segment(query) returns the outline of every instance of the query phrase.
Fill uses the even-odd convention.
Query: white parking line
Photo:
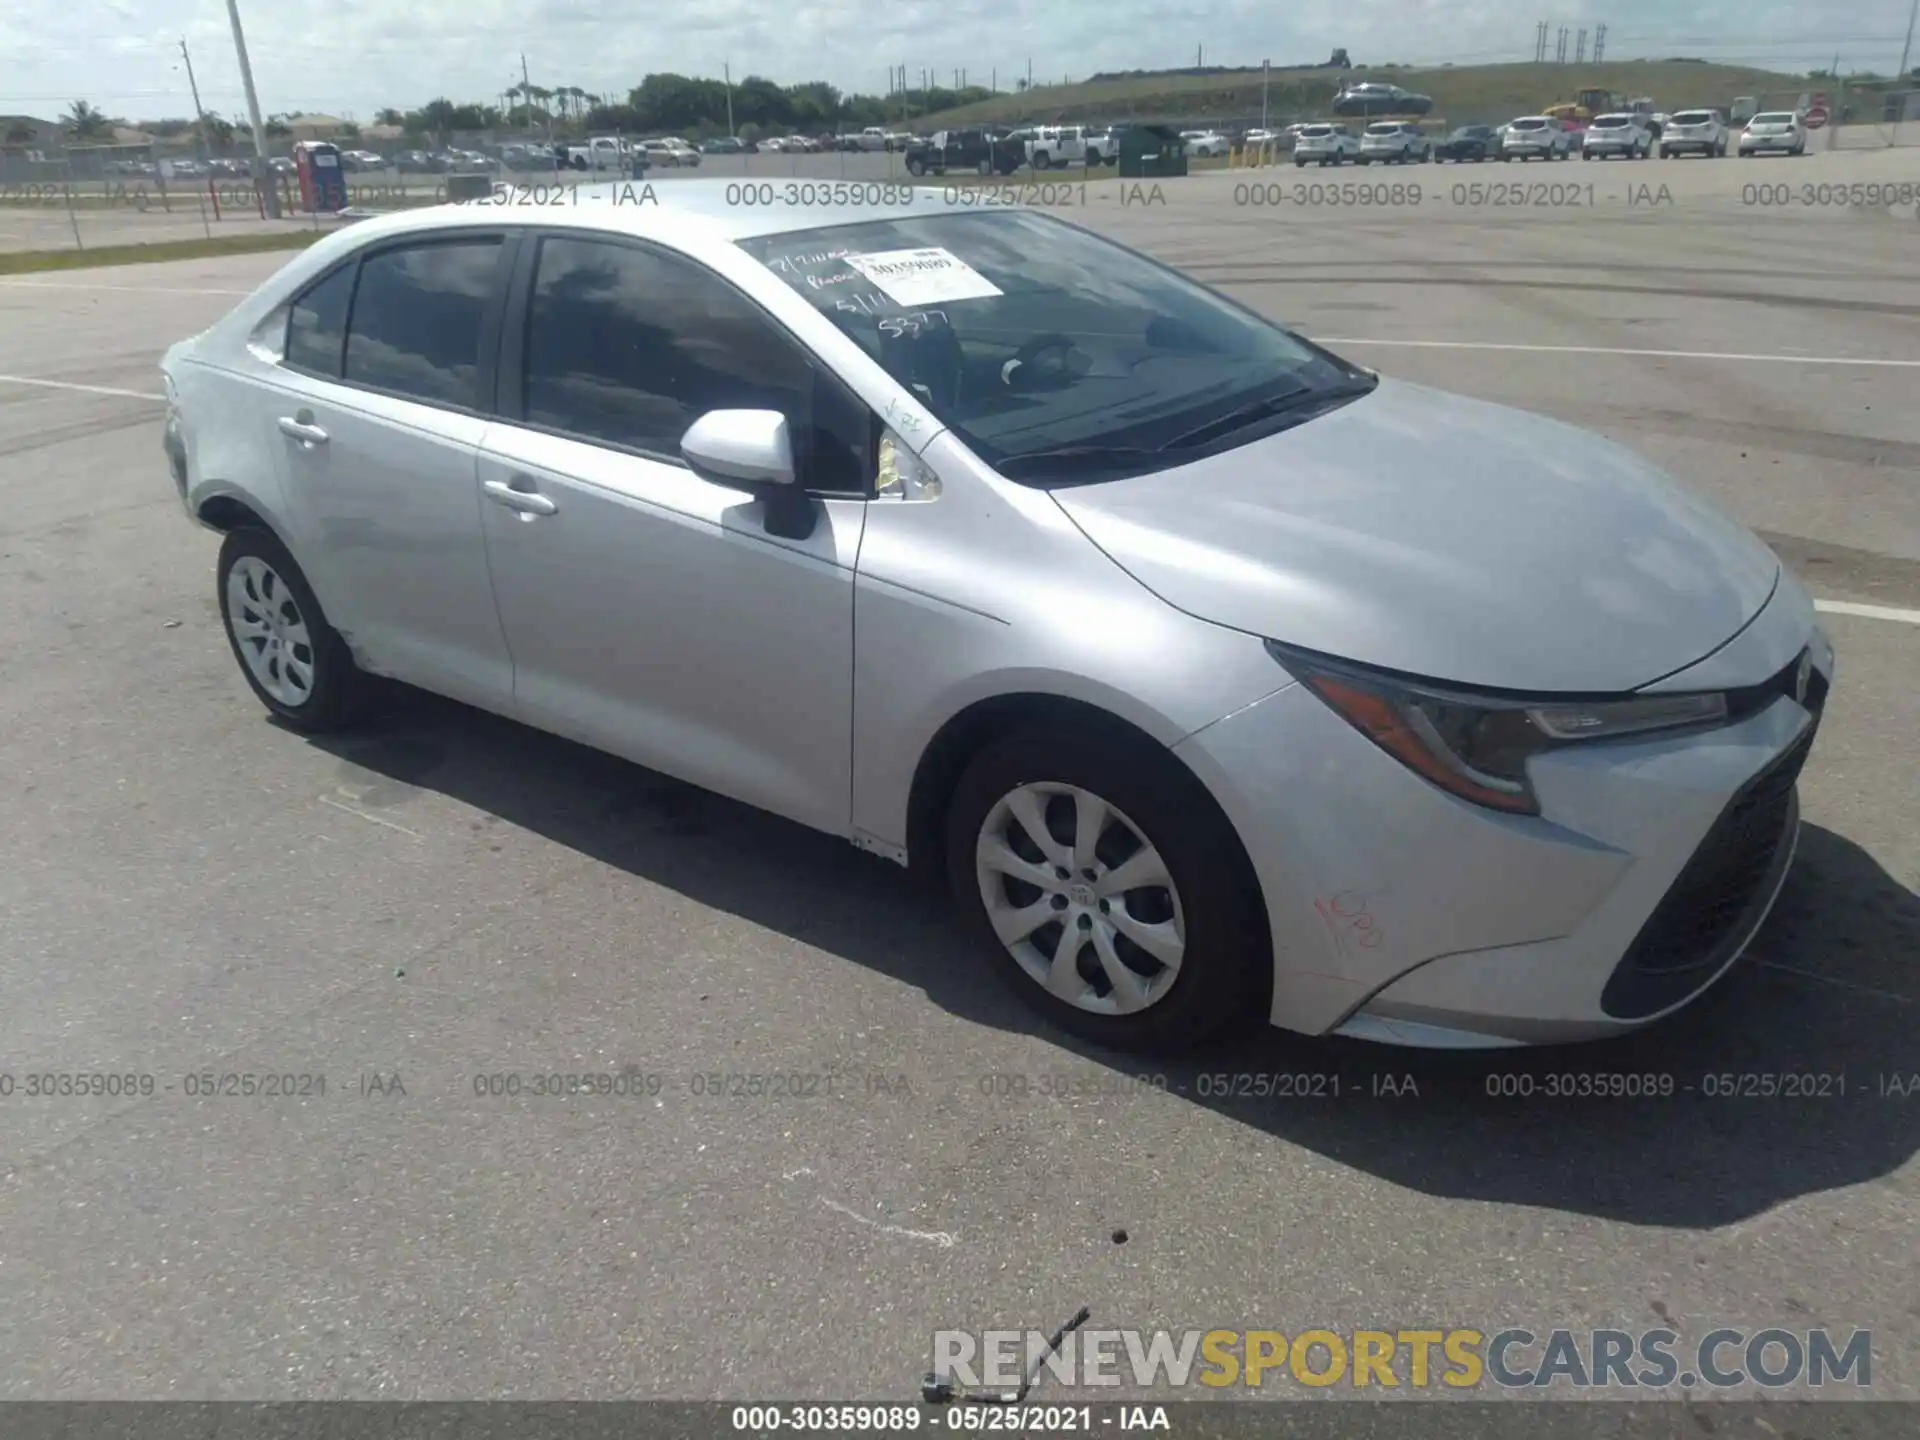
[[[123,292],[127,293],[201,295],[246,296],[252,291],[217,288],[199,288],[156,286],[136,286],[56,281],[22,280],[3,280],[0,285],[12,288]]]
[[[164,395],[105,386],[10,375],[0,375],[0,382],[65,391],[96,394],[151,401],[157,403],[165,403]]]
[[[1311,337],[1322,346],[1363,345],[1410,348],[1499,351],[1527,353],[1598,355],[1775,363],[1920,369],[1920,359],[1907,359],[1723,352],[1703,352],[1662,349],[1457,341],[1361,338],[1357,337]]]
[[[1858,603],[1815,599],[1815,609],[1821,612],[1892,621],[1911,624],[1920,624],[1920,610],[1907,609]]]

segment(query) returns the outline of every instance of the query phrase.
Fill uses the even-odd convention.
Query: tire
[[[977,167],[977,173],[982,176],[991,176],[995,170],[991,158],[979,160]]]
[[[988,743],[963,772],[947,810],[946,853],[949,885],[970,928],[980,937],[996,973],[1026,1002],[1066,1031],[1119,1051],[1173,1051],[1194,1047],[1236,1023],[1264,1018],[1270,974],[1268,929],[1256,882],[1228,822],[1190,772],[1148,742],[1050,726],[1016,733]],[[1058,881],[1062,913],[1081,923],[1046,920],[1019,941],[1024,963],[996,933],[986,897],[994,893],[1001,915],[1029,903],[1047,903],[1044,890],[979,863],[983,831],[1001,836],[1004,854],[1046,857],[1005,802],[1028,786],[1070,787],[1105,802],[1111,818],[1090,861],[1096,870],[1118,869],[1129,857],[1125,841],[1142,839],[1158,853],[1171,886],[1142,886],[1112,898],[1137,927],[1152,925],[1179,961],[1171,972],[1094,912],[1095,886]],[[1051,992],[1027,966],[1045,971],[1061,939],[1082,934],[1068,982],[1080,991],[1081,1004]],[[1118,1014],[1113,985],[1095,937],[1104,936],[1123,972],[1151,997],[1145,1008]],[[1074,859],[1056,837],[1071,834],[1079,802],[1063,793],[1038,807],[1056,856]],[[1068,883],[1088,905],[1068,899]],[[1027,865],[1041,877],[1052,867]]]
[[[916,178],[924,176],[926,168],[918,157],[909,157],[904,164],[908,173]]]
[[[1031,158],[1031,166],[1036,171],[1043,171],[1049,168],[1050,158],[1047,152],[1042,151],[1034,154]]]
[[[343,728],[359,716],[370,688],[369,679],[357,668],[344,641],[330,625],[296,561],[276,537],[263,529],[241,527],[228,533],[221,547],[217,567],[216,600],[234,657],[254,694],[272,713],[303,733],[322,733]],[[303,667],[309,682],[302,688],[295,683]]]
[[[1362,167],[1367,167],[1371,165],[1371,160],[1367,157],[1358,157],[1356,163]]]
[[[1583,150],[1581,156],[1582,161],[1585,162],[1589,161],[1593,158],[1591,154]]]

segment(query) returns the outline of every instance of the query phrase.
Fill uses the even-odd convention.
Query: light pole
[[[1898,79],[1904,83],[1909,77],[1908,66],[1910,57],[1916,17],[1920,15],[1920,0],[1915,0],[1910,7],[1909,20],[1897,73]]]
[[[240,55],[240,84],[246,87],[246,114],[253,127],[253,182],[267,203],[267,218],[280,220],[280,193],[271,182],[274,172],[267,168],[267,124],[259,115],[259,94],[253,90],[253,67],[246,57],[246,31],[240,30],[240,0],[227,0],[227,18],[234,28],[234,54]]]
[[[253,134],[255,151],[252,176],[262,196],[269,218],[281,219],[281,207],[277,188],[270,183],[271,173],[268,166],[267,137],[252,74],[236,0],[226,1]]]

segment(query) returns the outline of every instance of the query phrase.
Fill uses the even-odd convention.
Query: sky
[[[1237,65],[1318,63],[1342,45],[1356,63],[1489,63],[1532,59],[1536,25],[1607,28],[1608,59],[1686,55],[1795,71],[1830,65],[1890,72],[1899,58],[1913,0],[1383,0],[1286,5],[1283,0],[884,0],[857,5],[804,0],[696,0],[675,4],[565,0],[238,0],[263,112],[319,112],[368,122],[381,107],[414,108],[439,95],[459,101],[494,99],[521,76],[522,53],[533,84],[621,96],[648,72],[763,74],[783,84],[824,78],[847,92],[884,93],[890,64],[905,64],[914,85],[928,68],[1005,88],[1031,64],[1036,83],[1117,70],[1204,62]],[[235,119],[246,110],[225,0],[17,0],[0,14],[0,112],[53,118],[81,98],[112,115],[138,120],[190,116],[193,108],[180,46],[185,40],[205,107]]]

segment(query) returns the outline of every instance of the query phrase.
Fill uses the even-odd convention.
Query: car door
[[[820,829],[845,834],[850,816],[853,579],[877,444],[874,416],[757,305],[709,269],[676,252],[620,237],[555,230],[528,241],[514,281],[496,421],[480,444],[483,527],[499,614],[513,658],[515,711],[534,723]],[[702,413],[739,408],[779,410],[788,417],[800,480],[812,493],[813,533],[799,540],[769,534],[764,504],[751,492],[701,478],[679,457],[679,438]]]
[[[500,232],[477,230],[418,235],[360,253],[310,286],[292,305],[272,415],[300,557],[334,624],[370,668],[472,703],[497,709],[511,698],[511,665],[492,599],[476,489],[477,446],[485,427],[512,246]]]

